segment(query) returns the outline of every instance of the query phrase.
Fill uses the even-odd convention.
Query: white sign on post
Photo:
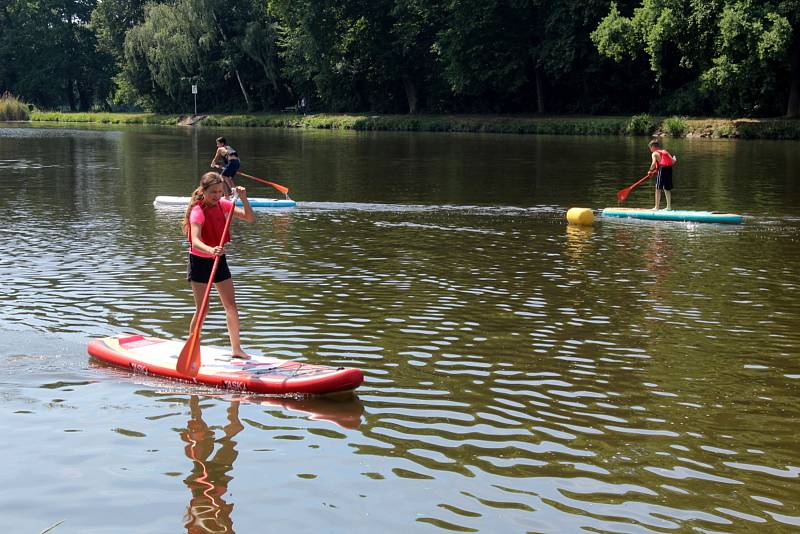
[[[198,86],[195,84],[193,84],[192,87],[192,94],[197,94],[198,92]]]

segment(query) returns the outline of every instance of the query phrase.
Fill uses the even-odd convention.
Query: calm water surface
[[[0,165],[4,181],[0,267],[0,428],[4,460],[0,469],[0,532],[67,533],[444,532],[796,532],[800,527],[800,449],[796,444],[800,402],[800,144],[792,142],[668,140],[666,146],[677,155],[675,208],[735,211],[749,216],[740,226],[598,220],[592,228],[567,228],[563,213],[571,206],[603,207],[647,170],[646,139],[189,129],[38,127],[1,124]],[[243,171],[290,187],[296,209],[260,211],[255,225],[236,224],[230,255],[248,350],[365,370],[366,382],[354,396],[338,400],[249,397],[139,376],[92,362],[85,353],[88,338],[125,332],[182,338],[194,307],[184,278],[186,248],[179,230],[180,211],[153,208],[157,194],[187,195],[213,155],[215,137],[222,134],[242,153]],[[216,302],[202,332],[205,344],[226,344],[222,309]],[[635,189],[627,204],[650,207],[652,184]],[[245,183],[251,196],[272,196],[261,184]]]

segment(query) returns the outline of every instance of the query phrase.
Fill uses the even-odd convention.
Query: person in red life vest
[[[224,198],[224,181],[220,174],[213,172],[203,174],[199,185],[192,194],[183,218],[182,225],[183,232],[188,236],[190,246],[187,273],[187,278],[191,284],[196,307],[190,326],[190,332],[193,332],[213,266],[215,258],[219,256],[219,263],[213,281],[226,313],[226,319],[233,357],[245,359],[250,357],[242,348],[240,342],[240,324],[233,281],[226,259],[225,246],[231,239],[229,230],[224,239],[222,235],[228,213],[233,209],[233,217],[251,223],[255,222],[255,214],[247,198],[245,187],[235,187],[243,206],[237,208],[232,201]]]
[[[671,191],[673,188],[672,171],[677,158],[669,153],[668,151],[660,148],[659,141],[654,139],[648,145],[651,152],[651,157],[652,161],[649,171],[652,172],[657,171],[656,177],[655,194],[655,202],[653,210],[658,210],[660,205],[661,193],[663,189],[666,202],[666,210],[671,210]]]

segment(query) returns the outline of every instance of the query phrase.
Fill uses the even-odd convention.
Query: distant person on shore
[[[188,236],[190,246],[188,262],[187,277],[191,284],[196,307],[190,326],[190,333],[194,329],[203,300],[216,257],[220,258],[213,282],[224,308],[233,357],[247,360],[249,356],[242,348],[240,342],[240,324],[233,280],[226,260],[225,246],[230,240],[230,229],[223,238],[227,214],[233,209],[232,217],[253,223],[256,218],[243,186],[236,188],[243,206],[238,208],[231,200],[224,199],[223,179],[217,172],[207,172],[202,177],[199,185],[192,194],[182,221],[183,232]]]
[[[657,171],[655,187],[655,202],[653,210],[658,210],[660,206],[661,195],[663,190],[666,202],[665,210],[671,210],[671,191],[673,188],[672,170],[677,158],[669,153],[667,150],[660,148],[659,140],[653,139],[648,144],[651,154],[651,165],[649,171],[652,172]]]
[[[228,145],[225,137],[220,137],[216,139],[216,151],[210,165],[213,168],[221,169],[221,175],[224,181],[225,192],[225,196],[229,197],[232,193],[235,184],[234,179],[240,167],[240,160],[237,151]],[[217,162],[222,161],[223,166]]]

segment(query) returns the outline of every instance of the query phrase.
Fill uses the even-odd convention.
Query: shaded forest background
[[[193,84],[198,85],[197,107],[205,112],[277,111],[305,100],[309,111],[394,113],[655,114],[742,117],[798,116],[800,112],[800,0],[307,0],[173,0],[169,1],[113,0],[0,0],[0,92],[9,91],[43,110],[189,112],[194,106]]]

